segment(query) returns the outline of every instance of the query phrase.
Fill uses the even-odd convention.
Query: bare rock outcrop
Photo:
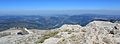
[[[34,30],[28,30],[30,31],[24,30],[26,31],[30,34],[22,35],[10,35],[3,37],[0,38],[0,44],[18,44],[16,43],[21,44],[120,44],[120,24],[118,23],[114,23],[103,21],[94,21],[92,22],[91,22],[87,25],[83,27],[79,25],[70,25],[66,24],[60,27],[60,28],[49,30],[42,32],[41,31],[43,30],[36,30],[32,31]],[[33,32],[32,33],[32,34],[29,33]],[[9,41],[10,40],[12,41]],[[6,43],[7,42],[9,43]]]
[[[54,43],[59,44],[120,44],[120,40],[119,42],[120,38],[120,24],[116,23],[114,23],[103,21],[94,21],[90,23],[84,27],[82,27],[79,25],[64,25],[56,30],[57,31],[54,31],[51,33],[55,32],[59,32],[57,33],[53,36],[51,37],[53,38],[50,37],[43,41],[51,42],[48,44],[56,44]],[[46,42],[41,42],[44,44],[46,44]],[[52,39],[57,39],[55,41]]]
[[[46,30],[39,30],[35,29],[27,30],[25,28],[25,30],[21,28],[19,29],[13,28],[15,29],[11,29],[1,32],[0,33],[3,33],[1,34],[0,35],[1,36],[2,36],[0,39],[0,44],[36,44],[36,40],[37,41],[40,36],[41,38],[42,33],[46,32]],[[22,35],[17,34],[19,33],[20,31]],[[29,31],[29,32],[28,33],[28,31]]]

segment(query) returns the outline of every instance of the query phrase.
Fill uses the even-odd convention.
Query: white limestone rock
[[[87,25],[83,27],[79,25],[70,25],[66,24],[62,26],[59,28],[51,30],[46,30],[48,31],[40,32],[43,30],[37,30],[31,31],[33,30],[29,31],[31,30],[24,30],[26,31],[30,34],[22,35],[14,35],[12,31],[14,30],[8,31],[12,33],[10,34],[12,35],[8,35],[0,38],[0,44],[120,44],[120,24],[118,23],[114,23],[103,21],[94,21],[92,22]],[[20,30],[18,31],[18,30],[14,32],[15,33],[20,31]],[[41,33],[43,34],[40,34]]]
[[[78,26],[74,25],[67,25],[67,24],[62,26],[62,27],[59,28],[59,33],[55,35],[60,39],[58,43],[55,44],[116,44],[120,43],[120,41],[118,41],[119,39],[117,38],[120,38],[118,34],[120,33],[120,24],[116,23],[114,23],[103,21],[94,21],[90,23],[86,26],[84,27],[83,27],[76,25]]]

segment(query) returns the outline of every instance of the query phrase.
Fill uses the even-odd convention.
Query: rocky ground
[[[20,32],[21,32],[21,30],[17,29],[11,29],[4,31],[0,32],[0,44],[120,44],[120,24],[118,23],[114,23],[103,21],[94,21],[90,23],[83,27],[79,25],[70,25],[66,24],[62,26],[59,28],[54,29],[50,30],[39,30],[33,29],[28,31],[32,32],[33,33],[21,34],[21,35],[17,33]],[[23,30],[22,31],[22,33],[25,33]]]

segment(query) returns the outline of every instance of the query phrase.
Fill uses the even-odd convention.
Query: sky
[[[113,14],[119,14],[120,12],[119,13],[120,9],[120,0],[0,0],[0,14],[54,14],[52,13],[56,14],[60,13],[58,14],[74,14],[89,13],[102,13],[104,14],[113,12]]]

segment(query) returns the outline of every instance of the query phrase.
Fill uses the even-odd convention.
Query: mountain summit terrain
[[[18,28],[11,28],[7,30],[0,32],[0,44],[120,44],[120,24],[118,23],[114,23],[106,21],[94,21],[89,23],[85,26],[65,24],[63,25],[59,28],[57,28],[49,30],[40,30],[34,29]]]

